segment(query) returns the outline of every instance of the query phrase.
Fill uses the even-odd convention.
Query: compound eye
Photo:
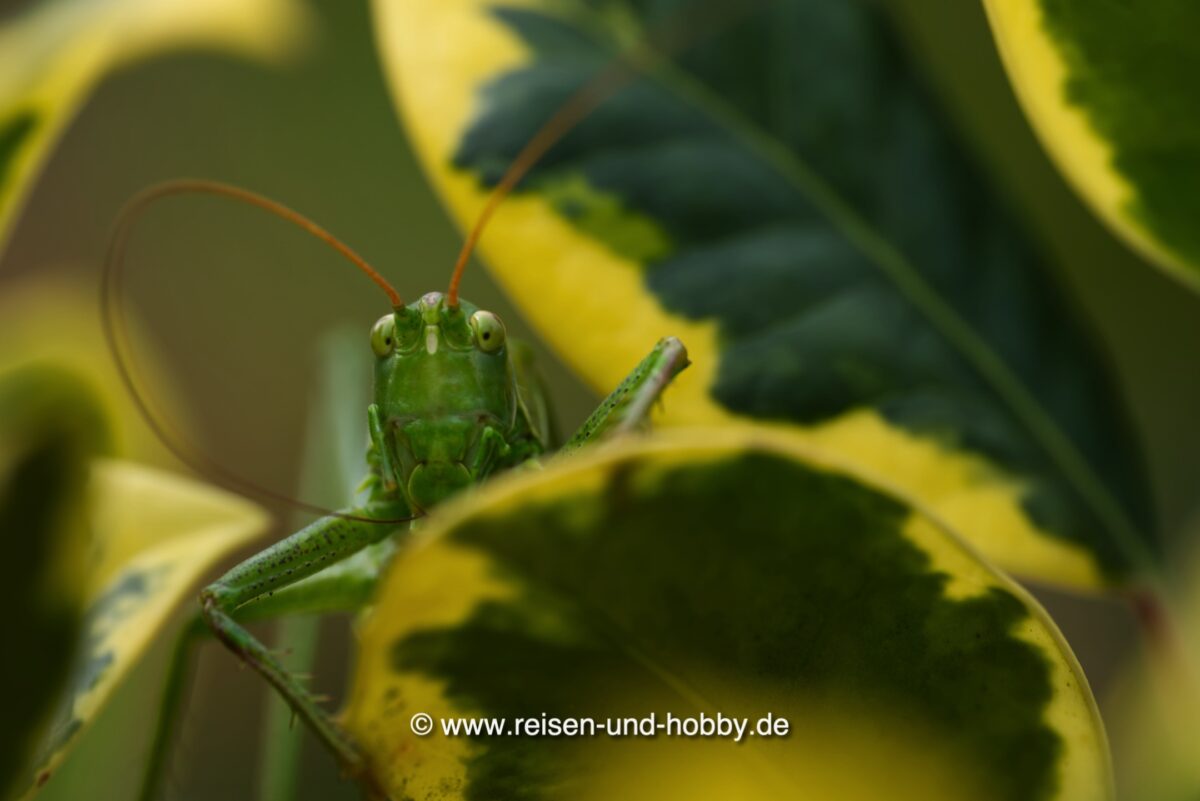
[[[394,350],[396,340],[395,319],[393,314],[389,314],[380,318],[373,326],[370,338],[372,349],[377,357],[384,358]]]
[[[473,332],[477,346],[485,352],[492,353],[498,351],[505,343],[505,329],[499,317],[489,311],[477,311],[470,317],[470,325]]]

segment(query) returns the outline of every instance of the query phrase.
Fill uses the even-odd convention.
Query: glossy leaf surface
[[[548,154],[500,211],[482,240],[485,259],[538,328],[599,391],[608,392],[658,337],[675,334],[687,344],[693,365],[667,393],[663,423],[772,422],[896,485],[934,510],[1004,568],[1077,588],[1117,584],[1157,560],[1140,464],[1119,399],[1095,344],[1059,291],[1047,265],[962,152],[877,3],[791,0],[696,36],[664,63],[610,98]],[[399,107],[430,177],[459,221],[468,225],[515,154],[573,93],[648,29],[679,23],[679,3],[515,3],[478,0],[376,1],[379,38]]]
[[[1195,221],[1200,215],[1200,89],[1195,77],[1200,71],[1195,38],[1200,26],[1200,6],[1187,0],[1152,0],[1136,3],[1096,3],[1085,0],[984,0],[995,38],[1015,89],[1034,128],[1066,177],[1107,224],[1145,257],[1200,291],[1200,238]]]
[[[669,433],[552,461],[546,468],[501,479],[438,512],[391,568],[360,635],[359,663],[345,721],[367,748],[391,797],[452,799],[727,798],[1099,799],[1112,797],[1104,734],[1086,681],[1054,626],[1031,598],[980,559],[942,524],[779,433],[729,429]],[[716,738],[657,737],[445,736],[438,727],[450,718],[587,718],[604,721],[651,715],[785,717],[792,726],[788,737],[749,737],[739,744]],[[409,724],[417,712],[433,716],[434,734],[417,737]]]

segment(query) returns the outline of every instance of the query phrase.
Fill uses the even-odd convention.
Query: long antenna
[[[673,14],[653,32],[616,57],[578,90],[550,117],[518,153],[494,188],[466,238],[457,258],[447,292],[447,304],[457,308],[459,287],[467,265],[487,225],[502,202],[548,151],[583,121],[600,105],[637,77],[641,69],[658,59],[678,54],[699,43],[711,35],[724,30],[740,17],[767,5],[772,0],[749,0],[739,3],[728,0],[714,0],[700,9],[704,13],[698,24],[695,16],[686,20],[690,25],[685,28],[683,10]]]
[[[120,305],[120,289],[126,249],[134,225],[151,204],[166,197],[189,194],[205,194],[234,199],[268,211],[296,225],[329,245],[361,270],[387,294],[394,308],[402,307],[403,302],[398,292],[360,256],[327,231],[296,211],[258,194],[229,185],[213,181],[184,179],[163,183],[144,190],[127,203],[118,216],[102,271],[101,286],[101,313],[103,330],[120,377],[144,420],[168,451],[184,464],[201,474],[207,475],[241,493],[270,499],[314,514],[381,524],[396,524],[411,521],[414,517],[383,519],[352,515],[305,502],[265,487],[230,471],[200,451],[192,448],[153,412],[135,379],[131,363],[125,352],[128,338]]]
[[[393,308],[403,305],[402,298],[394,287],[359,254],[314,221],[285,205],[259,194],[236,186],[215,181],[199,179],[178,179],[154,185],[140,192],[126,204],[120,213],[113,236],[113,243],[123,246],[129,232],[148,206],[166,197],[191,194],[206,194],[232,199],[264,210],[295,225],[325,243],[353,264],[386,293]]]

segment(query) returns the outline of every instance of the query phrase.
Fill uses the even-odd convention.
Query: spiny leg
[[[395,551],[394,538],[386,538],[315,574],[300,580],[235,611],[234,616],[239,623],[276,618],[293,615],[356,611],[364,607],[372,597],[375,584]],[[140,801],[154,801],[159,798],[186,700],[196,644],[213,633],[198,612],[186,621],[174,645],[149,757],[144,773]]]
[[[687,352],[682,343],[674,337],[668,337],[659,341],[652,350],[599,406],[560,451],[570,452],[597,440],[629,431],[645,422],[652,404],[657,400],[676,375],[688,366]]]
[[[365,760],[357,747],[294,675],[288,672],[270,651],[234,618],[247,616],[235,612],[242,606],[310,576],[393,533],[398,526],[371,520],[393,520],[408,517],[408,510],[402,503],[377,502],[345,513],[359,519],[332,516],[324,517],[235,567],[201,592],[202,615],[217,637],[277,689],[297,714],[335,755],[345,772],[357,780],[368,778]]]
[[[291,615],[316,615],[360,610],[372,600],[376,584],[391,560],[396,550],[395,538],[386,538],[364,548],[315,574],[286,586],[237,610],[233,617],[240,623],[274,619]]]

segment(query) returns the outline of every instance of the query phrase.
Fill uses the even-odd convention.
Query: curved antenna
[[[520,182],[548,151],[590,115],[597,107],[638,76],[640,69],[659,58],[678,54],[726,28],[740,17],[769,4],[772,0],[763,0],[733,3],[728,0],[714,0],[709,6],[700,11],[709,13],[697,22],[696,16],[689,17],[683,9],[678,10],[654,31],[620,54],[579,89],[550,117],[518,153],[492,191],[458,254],[447,292],[447,303],[452,308],[457,307],[459,287],[468,262],[489,222],[500,205]]]
[[[468,262],[485,228],[497,209],[515,187],[550,149],[589,115],[597,106],[629,80],[624,64],[617,60],[568,99],[522,148],[493,190],[479,216],[470,230],[458,255],[447,292],[447,303],[452,308],[457,307],[459,287]]]
[[[103,331],[121,380],[148,426],[173,456],[200,474],[209,476],[241,494],[265,498],[318,515],[379,524],[397,524],[413,520],[418,516],[390,519],[372,518],[349,514],[300,500],[262,486],[227,469],[197,449],[192,448],[153,412],[135,378],[131,361],[125,354],[128,338],[120,305],[120,290],[125,254],[133,226],[152,202],[171,196],[189,194],[205,194],[231,198],[268,211],[296,225],[325,242],[352,262],[387,293],[394,309],[404,305],[397,291],[360,256],[324,229],[294,210],[260,195],[234,186],[212,181],[186,179],[163,183],[144,190],[127,203],[118,216],[110,241],[102,271],[101,284],[101,314]]]
[[[127,237],[129,230],[149,205],[165,197],[189,194],[206,194],[232,199],[259,208],[293,224],[325,243],[353,264],[386,293],[393,308],[403,306],[403,300],[395,288],[361,256],[325,229],[293,209],[260,194],[231,185],[215,181],[196,179],[179,179],[155,185],[140,192],[126,204],[119,216],[113,239]]]

